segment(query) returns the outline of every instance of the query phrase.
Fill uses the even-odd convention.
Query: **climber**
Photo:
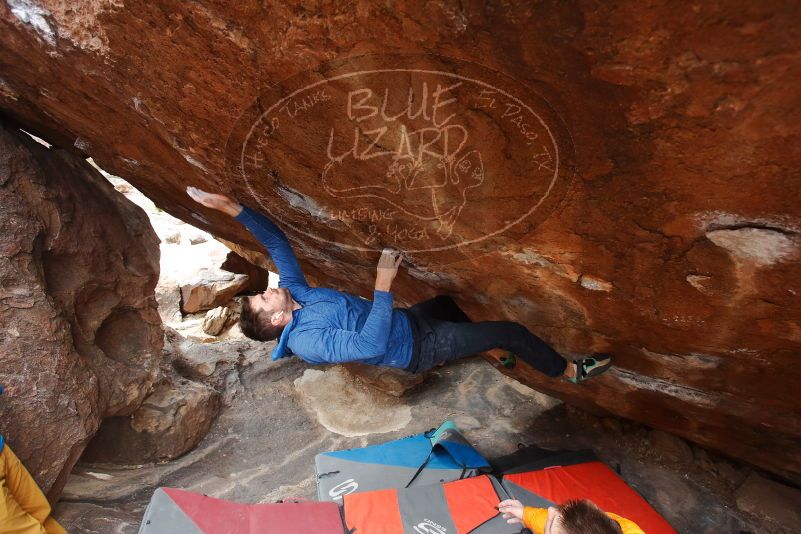
[[[517,524],[521,523],[535,534],[645,534],[636,523],[612,513],[605,513],[591,501],[584,499],[582,500],[570,500],[556,507],[540,508],[524,506],[519,500],[505,500],[499,503],[497,508],[509,524]]]
[[[0,533],[31,534],[66,534],[65,530],[50,516],[51,508],[46,498],[29,473],[16,456],[0,434]],[[4,389],[0,384],[0,396]]]
[[[602,354],[569,362],[543,341],[518,323],[503,321],[472,322],[449,296],[440,296],[407,308],[393,308],[393,296],[390,290],[403,256],[386,248],[379,258],[372,301],[331,289],[309,287],[285,234],[267,217],[223,195],[208,193],[189,186],[187,192],[191,198],[202,205],[228,214],[244,225],[267,249],[278,270],[279,278],[278,288],[269,288],[259,295],[243,299],[240,323],[243,333],[250,338],[263,341],[279,340],[271,355],[274,360],[293,354],[312,364],[354,362],[400,368],[413,373],[424,372],[443,362],[498,348],[505,349],[548,376],[579,382],[602,373],[611,366],[611,357]]]

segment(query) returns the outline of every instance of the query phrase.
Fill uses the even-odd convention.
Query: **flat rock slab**
[[[312,411],[319,422],[329,431],[347,437],[352,437],[391,432],[405,428],[411,421],[411,408],[399,399],[364,385],[357,380],[354,375],[340,367],[333,367],[323,371],[308,368],[302,376],[294,381],[295,387],[302,397],[306,406]]]
[[[248,284],[248,276],[209,269],[202,269],[193,280],[181,285],[181,308],[184,313],[194,313],[212,309],[227,303],[236,295],[245,290]]]
[[[764,515],[779,528],[786,528],[788,532],[797,533],[801,532],[801,490],[789,487],[761,476],[753,472],[736,492],[736,499],[738,507],[747,512],[758,515]]]
[[[356,363],[349,363],[342,366],[345,370],[357,378],[359,381],[368,385],[372,388],[393,396],[398,397],[403,395],[408,391],[422,383],[425,379],[425,374],[413,374],[399,369],[360,364]]]

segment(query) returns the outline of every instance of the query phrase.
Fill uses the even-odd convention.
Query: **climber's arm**
[[[251,209],[224,195],[209,193],[193,187],[188,187],[187,192],[192,199],[205,206],[222,212],[233,217],[245,226],[267,250],[276,266],[280,277],[279,286],[288,288],[295,294],[308,286],[298,261],[285,234],[279,227],[263,214]]]

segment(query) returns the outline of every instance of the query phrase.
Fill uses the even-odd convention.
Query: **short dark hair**
[[[239,325],[242,332],[245,336],[251,339],[261,341],[271,341],[277,339],[282,333],[284,326],[276,326],[271,323],[266,313],[253,310],[250,305],[250,297],[242,297]]]
[[[592,502],[588,500],[570,500],[556,507],[561,516],[560,524],[565,532],[569,534],[622,534],[622,530],[619,524],[605,513],[596,505]]]

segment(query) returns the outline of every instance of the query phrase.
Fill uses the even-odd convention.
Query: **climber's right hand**
[[[389,248],[385,248],[382,252],[377,267],[377,271],[375,289],[388,292],[391,291],[391,286],[394,279],[397,274],[398,268],[403,259],[402,253]]]
[[[503,516],[504,519],[507,519],[507,523],[514,524],[522,523],[524,512],[524,506],[520,501],[508,499],[500,502],[496,507]]]
[[[193,200],[206,207],[220,211],[229,215],[235,218],[242,211],[242,207],[239,203],[224,195],[219,194],[209,193],[195,187],[189,186],[186,190],[187,193]]]

